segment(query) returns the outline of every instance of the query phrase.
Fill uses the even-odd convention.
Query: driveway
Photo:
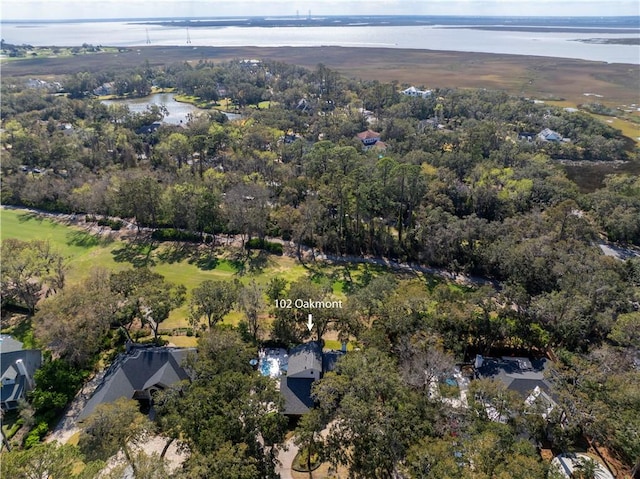
[[[293,439],[289,439],[285,444],[287,448],[286,450],[281,450],[278,455],[279,464],[276,468],[276,472],[280,475],[281,479],[293,479],[292,472],[292,464],[294,459],[298,452],[299,448],[294,444]]]

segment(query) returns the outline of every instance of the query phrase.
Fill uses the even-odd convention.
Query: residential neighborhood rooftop
[[[151,399],[151,393],[155,390],[164,389],[190,377],[182,365],[188,354],[197,352],[195,348],[134,347],[117,358],[104,376],[103,380],[85,406],[79,417],[80,421],[84,420],[92,413],[99,404],[112,402],[119,398],[124,397],[131,399]]]

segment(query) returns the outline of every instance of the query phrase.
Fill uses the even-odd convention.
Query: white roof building
[[[406,96],[417,97],[426,98],[432,95],[432,90],[420,90],[416,88],[412,86],[402,91],[402,94]]]

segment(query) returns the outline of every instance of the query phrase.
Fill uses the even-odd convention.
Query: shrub
[[[107,226],[113,230],[119,230],[123,227],[123,222],[120,220],[114,220],[107,218],[102,218],[97,221],[98,226]]]
[[[245,248],[249,250],[255,249],[264,250],[272,254],[279,255],[283,255],[283,248],[282,244],[256,238],[254,238],[245,243]]]
[[[196,233],[185,231],[173,228],[155,229],[152,234],[152,238],[158,241],[174,241],[197,242],[201,242],[201,236]]]
[[[41,421],[35,428],[31,430],[26,438],[25,443],[25,448],[30,448],[40,443],[41,441],[47,433],[49,428],[46,421]]]

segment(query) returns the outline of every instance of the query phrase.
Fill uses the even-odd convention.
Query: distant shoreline
[[[582,27],[552,26],[440,26],[437,28],[448,29],[466,29],[486,31],[503,31],[520,32],[543,33],[583,33],[606,34],[640,34],[640,28]]]
[[[635,37],[633,38],[600,38],[580,39],[572,40],[580,42],[592,44],[611,45],[629,45],[636,46],[640,45],[640,37]]]
[[[154,26],[193,28],[238,27],[249,28],[253,27],[270,28],[321,27],[355,27],[374,26],[378,27],[417,26],[428,26],[449,29],[468,29],[494,31],[545,32],[566,33],[640,33],[640,17],[611,17],[605,20],[599,17],[579,17],[567,18],[545,17],[486,17],[464,16],[301,16],[297,17],[261,17],[201,19],[168,19],[144,21],[131,21],[130,24]]]
[[[285,15],[230,17],[152,17],[136,18],[126,17],[47,20],[41,19],[1,19],[0,25],[21,24],[25,25],[36,24],[121,23],[128,23],[144,25],[153,25],[191,27],[241,26],[278,27],[333,26],[422,26],[444,26],[464,28],[472,27],[482,29],[507,29],[515,31],[537,31],[526,29],[531,28],[557,29],[566,27],[575,33],[577,28],[602,29],[612,33],[634,33],[639,31],[640,16],[615,16],[603,17],[599,16],[587,17],[583,16],[567,17],[541,16],[481,16],[447,15],[302,15]],[[625,32],[620,29],[630,30]]]

